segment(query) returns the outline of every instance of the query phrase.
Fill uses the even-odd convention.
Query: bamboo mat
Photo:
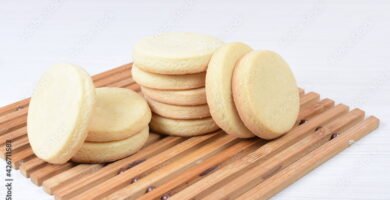
[[[145,147],[136,154],[115,162],[104,164],[79,164],[71,162],[60,165],[49,164],[36,157],[33,153],[26,134],[26,121],[29,99],[25,99],[0,108],[0,146],[1,156],[4,160],[6,140],[12,141],[12,166],[38,186],[42,186],[45,191],[58,199],[167,199],[172,200],[199,199],[268,199],[312,170],[346,148],[378,127],[380,121],[374,116],[365,117],[364,111],[357,109],[351,109],[347,106],[342,104],[335,105],[334,101],[330,99],[321,99],[318,93],[300,91],[300,97],[301,111],[295,128],[281,138],[267,142],[260,139],[238,139],[219,131],[209,135],[187,138],[164,136],[152,133]],[[130,71],[131,63],[97,75],[93,77],[96,87],[121,87],[139,91],[139,86],[132,80]]]

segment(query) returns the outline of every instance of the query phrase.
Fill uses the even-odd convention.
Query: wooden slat
[[[301,106],[308,106],[318,101],[320,97],[320,95],[314,92],[309,92],[309,93],[302,95],[304,96],[300,98],[300,102]]]
[[[250,200],[267,199],[271,197],[275,194],[294,182],[318,166],[334,156],[354,143],[369,133],[376,129],[379,125],[379,119],[374,117],[370,117],[362,122],[361,122],[342,134],[342,135],[335,138],[330,141],[317,149],[308,154],[304,157],[255,187],[239,197],[238,200]]]
[[[68,199],[96,185],[103,181],[115,176],[122,170],[127,170],[132,163],[142,161],[156,154],[161,152],[178,143],[184,139],[177,137],[167,137],[149,146],[137,153],[131,156],[121,160],[117,161],[106,166],[95,173],[91,174],[87,176],[82,179],[78,180],[58,189],[58,191],[53,191],[57,199]]]
[[[300,106],[302,110],[305,106],[306,106],[310,105],[318,101],[319,99],[319,95],[315,93],[306,93],[308,94],[303,94],[300,98]]]
[[[197,168],[189,170],[189,175],[185,174],[187,173],[180,174],[186,178],[181,178],[181,176],[171,180],[160,187],[158,187],[154,190],[152,192],[148,193],[141,197],[141,199],[158,198],[156,197],[163,194],[167,195],[168,194],[173,194],[174,192],[171,193],[170,189],[171,190],[179,185],[181,185],[183,180],[184,181],[189,182],[189,178],[188,176],[192,177],[191,174],[192,176],[195,170]],[[305,118],[309,119],[313,114],[318,114],[328,109],[334,105],[334,102],[328,99],[324,99],[324,100],[315,104],[315,107],[307,107],[302,110],[304,111],[300,118]],[[223,159],[223,156],[219,154],[217,158],[221,156]],[[235,158],[230,160],[238,159],[238,158],[232,157]],[[314,96],[309,96],[310,99]],[[209,161],[208,161],[203,164],[209,163]],[[198,166],[202,168],[202,165]],[[224,166],[222,163],[221,167]],[[225,162],[228,163],[230,162]]]
[[[258,164],[254,167],[228,183],[224,184],[224,186],[218,189],[213,191],[209,189],[211,193],[202,198],[206,200],[223,199],[228,197],[233,199],[244,192],[281,170],[321,145],[328,141],[334,132],[340,133],[345,129],[364,119],[364,112],[357,109],[345,115],[335,118],[335,120],[325,125],[320,129],[311,134],[289,147],[264,162]]]
[[[25,126],[26,125],[26,121],[27,119],[26,115],[22,115],[24,116],[21,116],[3,123],[3,124],[0,125],[0,135],[3,135],[14,130]]]
[[[299,87],[299,91],[298,89],[300,95],[304,94],[304,89],[300,88]]]
[[[131,74],[130,70],[126,71],[128,70],[117,73],[111,76],[105,78],[101,80],[95,82],[95,86],[97,87],[100,87],[110,85],[119,81],[126,79],[131,79]]]
[[[26,161],[21,164],[20,170],[23,175],[27,177],[29,177],[30,173],[31,173],[36,170],[38,170],[43,166],[49,165],[48,163],[34,156],[35,157],[30,160]],[[146,142],[144,147],[146,147],[152,143],[153,143],[160,139],[161,137],[162,136],[154,133],[150,133],[149,137],[147,142]],[[51,188],[47,188],[47,190],[51,190]]]
[[[29,159],[34,157],[34,154],[31,148],[29,147],[27,147],[19,152],[15,153],[12,156],[12,166],[16,169],[18,169],[21,163],[25,161],[29,160]]]
[[[103,165],[99,164],[80,164],[75,167],[71,168],[68,170],[64,172],[50,178],[43,182],[42,186],[47,193],[52,194],[61,187],[63,187],[68,184],[75,180],[76,180],[88,174],[94,173],[103,167]]]
[[[229,135],[225,135],[213,141],[212,142],[202,146],[185,156],[175,159],[175,161],[152,172],[138,181],[134,183],[129,185],[118,191],[113,193],[103,193],[103,194],[99,192],[102,196],[94,194],[91,194],[93,198],[95,197],[100,198],[109,195],[107,198],[108,199],[131,198],[138,197],[145,192],[148,187],[153,186],[157,186],[163,182],[177,175],[182,171],[194,165],[198,162],[202,162],[203,159],[206,159],[211,156],[215,153],[224,149],[225,148],[234,141],[234,142],[238,142],[235,137]],[[83,196],[88,198],[90,196]]]
[[[221,135],[221,132],[218,132],[218,134],[211,134],[203,136],[193,137],[189,139],[185,140],[185,141],[158,154],[135,167],[123,172],[123,173],[95,187],[94,191],[96,190],[100,192],[90,192],[88,191],[83,194],[81,194],[80,198],[88,197],[89,198],[93,196],[100,197],[108,194],[115,190],[119,189],[119,188],[124,186],[130,182],[133,178],[140,177],[144,173],[148,171],[181,154],[192,150],[199,146],[200,143],[207,142],[210,138],[214,138]]]
[[[307,122],[295,128],[291,131],[282,137],[276,140],[271,141],[264,145],[256,151],[238,160],[230,165],[220,169],[218,171],[186,188],[175,195],[175,199],[188,199],[192,198],[216,184],[220,183],[222,181],[226,178],[244,169],[254,163],[266,159],[279,152],[283,149],[302,139],[304,137],[319,126],[323,125],[331,120],[336,117],[342,114],[347,112],[348,107],[343,105],[339,105],[319,115]]]
[[[137,92],[140,92],[140,86],[137,84],[132,84],[130,85],[125,87],[125,88],[130,89]]]
[[[0,108],[0,116],[2,116],[8,113],[16,111],[20,109],[24,109],[25,106],[29,103],[30,99],[31,98],[28,98],[24,99],[14,103]]]
[[[35,170],[41,168],[46,165],[48,165],[48,163],[42,160],[37,157],[35,157],[23,163],[19,168],[21,173],[26,177],[30,177],[30,174]]]
[[[139,200],[143,200],[160,198],[162,196],[178,186],[184,184],[194,178],[198,176],[204,176],[212,170],[217,168],[219,164],[231,158],[241,151],[243,151],[257,143],[264,143],[264,141],[259,141],[255,139],[245,140],[234,145],[225,150],[218,154],[206,160],[200,164],[196,166],[191,168],[177,176],[168,181],[154,190],[150,192],[139,198]]]
[[[314,104],[310,105],[305,108],[301,108],[301,110],[298,117],[298,123],[302,120],[308,120],[312,117],[316,115],[333,106],[334,106],[334,101],[333,101],[329,99],[324,99]]]
[[[141,150],[142,150],[152,144],[156,142],[160,139],[164,137],[163,136],[159,134],[151,132],[150,131],[149,136],[147,140]]]
[[[49,164],[42,160],[38,158],[34,155],[32,150],[30,146],[29,146],[20,152],[19,152],[14,156],[13,157],[12,161],[14,168],[18,168],[20,164],[24,164],[23,165],[21,169],[21,173],[27,177],[29,177],[29,174],[33,172],[36,168],[38,171],[38,167],[43,167],[49,165]],[[151,133],[149,137],[147,142],[145,143],[145,147],[161,138],[161,136],[153,133]],[[48,173],[52,173],[49,169]],[[41,176],[45,176],[43,173]]]
[[[23,137],[13,140],[11,140],[12,148],[12,153],[16,153],[22,150],[28,146],[29,144],[28,137],[26,136],[21,136]],[[0,148],[0,152],[2,159],[5,151],[6,150],[2,147],[5,145],[1,145]]]
[[[43,182],[43,186],[44,190],[50,194],[53,194],[53,192],[66,185],[82,177],[95,172],[99,169],[105,166],[103,165],[105,164],[96,164],[94,165],[82,164],[72,168],[71,168]],[[146,147],[160,139],[161,137],[160,135],[152,133],[151,132],[147,141],[144,146],[145,147]]]
[[[27,133],[27,127],[25,126],[23,127],[22,127],[6,134],[0,136],[0,145],[2,145],[8,140],[15,140],[21,137],[21,136],[25,136]]]
[[[132,66],[131,62],[130,64],[126,64],[119,67],[115,68],[112,69],[98,74],[93,76],[93,79],[95,82],[100,80],[104,78],[120,72],[130,70]]]
[[[123,80],[116,82],[110,85],[110,87],[125,87],[136,83],[135,82],[133,79],[123,79]]]
[[[19,117],[24,116],[26,115],[28,110],[27,108],[22,108],[24,109],[18,109],[13,112],[9,113],[10,114],[0,116],[0,126],[4,126],[2,125],[6,123],[6,122],[11,121],[11,120]]]
[[[70,162],[63,164],[49,164],[42,167],[38,170],[31,173],[30,176],[32,182],[39,186],[46,180],[51,177],[58,174],[59,173],[74,166],[75,166],[75,164]]]
[[[334,102],[331,100],[325,99],[321,101],[316,103],[309,106],[302,106],[296,122],[295,126],[298,126],[306,122],[315,116],[333,107],[334,107]]]

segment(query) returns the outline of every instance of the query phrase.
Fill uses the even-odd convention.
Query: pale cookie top
[[[277,54],[271,51],[252,51],[244,56],[237,65],[234,72],[232,85],[234,101],[240,117],[246,126],[255,134],[264,139],[272,139],[280,136],[290,130],[295,123],[299,112],[299,94],[297,84],[293,74],[288,64]]]
[[[48,162],[57,164],[64,163],[70,159],[81,147],[88,133],[88,127],[95,101],[95,89],[92,81],[88,74],[80,68],[69,64],[59,64],[49,69],[43,76],[39,82],[32,96],[29,108],[27,124],[29,141],[34,152],[38,157]]]
[[[215,50],[224,43],[220,40],[210,36],[193,33],[166,33],[158,35],[146,37],[137,43],[133,51],[133,59],[136,66],[141,68],[146,71],[164,74],[183,74],[196,73],[205,71],[212,54]]]
[[[121,88],[112,88],[107,87],[103,88],[97,88],[96,91],[97,98],[93,116],[89,128],[89,133],[86,141],[105,142],[125,139],[135,134],[136,134],[147,126],[151,119],[151,111],[145,99],[137,93],[129,89]]]

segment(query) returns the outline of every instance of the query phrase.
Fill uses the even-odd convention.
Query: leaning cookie
[[[250,47],[242,43],[233,43],[225,44],[214,53],[208,66],[206,78],[206,91],[207,101],[209,105],[212,118],[216,121],[215,122],[227,133],[242,138],[249,138],[255,136],[245,125],[240,118],[236,108],[235,107],[232,92],[232,88],[231,84],[234,68],[237,63],[244,55],[253,50]]]
[[[296,81],[293,74],[288,65],[279,55],[271,51],[252,51],[244,56],[237,65],[234,71],[232,84],[234,101],[240,117],[248,129],[258,136],[264,139],[273,139],[282,135],[291,129],[294,125],[298,116],[299,110],[299,93]]]
[[[80,163],[103,163],[115,161],[123,158],[135,153],[140,149],[141,149],[147,140],[149,135],[149,129],[150,128],[146,127],[138,133],[130,137],[123,140],[116,141],[110,142],[85,142],[82,146],[80,150],[72,157],[72,161]]]
[[[132,68],[132,75],[134,80],[140,85],[151,88],[167,90],[177,90],[190,89],[204,87],[205,83],[205,72],[201,73],[181,75],[166,75],[147,72],[140,69],[134,65]]]
[[[163,74],[188,74],[197,73],[205,71],[212,54],[217,48],[224,43],[217,38],[205,35],[193,33],[165,33],[159,35],[146,37],[139,41],[135,46],[133,53],[133,58],[135,65],[144,70],[149,72]]]
[[[200,119],[210,117],[210,113],[209,108],[207,104],[202,105],[190,106],[181,106],[165,104],[151,99],[147,99],[147,100],[152,111],[157,114],[161,116],[173,119]]]
[[[197,119],[187,120],[182,120],[165,118],[157,115],[153,115],[152,120],[150,126],[152,130],[158,133],[169,135],[186,137],[202,135],[210,133],[215,131],[220,128],[215,123],[212,118]]]
[[[175,105],[191,106],[198,105],[202,105],[207,103],[206,96],[205,88],[204,87],[195,89],[183,90],[163,90],[153,89],[145,87],[141,87],[142,93],[147,97],[156,101],[157,101],[168,104]]]
[[[29,107],[27,122],[27,130],[29,142],[35,155],[41,159],[54,164],[61,164],[67,162],[80,148],[86,138],[88,133],[87,129],[92,115],[95,102],[95,89],[91,78],[84,70],[79,67],[68,64],[59,64],[49,69],[43,76],[39,82],[32,96]]]
[[[124,139],[136,134],[147,126],[151,119],[151,111],[145,99],[140,95],[132,90],[121,88],[97,88],[96,91],[97,98],[94,113],[89,128],[89,132],[86,141],[93,142],[106,142],[120,140]]]

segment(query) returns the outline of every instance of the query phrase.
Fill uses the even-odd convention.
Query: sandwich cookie
[[[208,66],[206,78],[206,90],[207,102],[210,108],[210,112],[212,117],[218,125],[222,129],[227,133],[242,138],[249,138],[255,136],[245,125],[240,118],[236,108],[235,107],[232,92],[232,87],[231,85],[233,73],[235,66],[241,58],[252,50],[250,47],[242,43],[235,42],[237,43],[232,43],[226,44],[219,48],[213,55]]]
[[[149,134],[149,129],[150,128],[146,127],[138,133],[130,137],[123,140],[108,142],[85,142],[82,146],[80,150],[72,157],[72,161],[80,163],[101,163],[110,162],[121,159],[135,153],[143,147],[148,138]]]
[[[299,94],[297,84],[293,74],[288,65],[278,54],[271,51],[252,51],[244,56],[239,62],[234,71],[232,84],[234,101],[240,117],[248,129],[258,136],[264,139],[274,139],[284,134],[292,128],[298,116],[299,110]]]
[[[189,74],[202,72],[206,70],[209,61],[214,51],[224,43],[220,40],[210,36],[193,33],[165,33],[159,35],[146,37],[140,40],[135,46],[133,50],[133,58],[135,65],[145,71],[162,74],[172,74],[176,75],[183,74]]]
[[[151,111],[146,101],[142,96],[131,90],[122,88],[96,88],[96,103],[93,116],[89,128],[89,132],[86,141],[99,142],[104,142],[120,140],[127,138],[136,134],[147,126],[151,119]]]
[[[157,114],[163,117],[174,119],[199,119],[203,118],[210,117],[210,115],[209,108],[207,104],[202,105],[190,106],[183,106],[171,105],[158,102],[151,99],[147,100],[152,111]]]
[[[205,72],[201,73],[181,75],[167,75],[152,73],[144,71],[136,66],[132,66],[132,75],[134,80],[140,85],[151,88],[169,90],[175,90],[190,89],[204,87],[205,83]]]
[[[147,98],[167,104],[188,106],[199,105],[207,104],[205,88],[201,88],[185,90],[161,90],[153,89],[145,87],[141,87],[142,92]]]
[[[186,137],[202,135],[210,133],[215,131],[220,128],[215,123],[212,118],[197,119],[187,120],[171,119],[162,117],[157,115],[153,115],[150,125],[151,129],[159,133],[169,135]]]
[[[92,115],[95,102],[95,90],[94,85],[88,73],[79,67],[68,64],[60,64],[52,67],[43,75],[33,93],[29,106],[27,122],[28,138],[33,151],[37,157],[50,163],[57,164],[61,164],[67,162],[81,147],[88,134],[88,127]]]

